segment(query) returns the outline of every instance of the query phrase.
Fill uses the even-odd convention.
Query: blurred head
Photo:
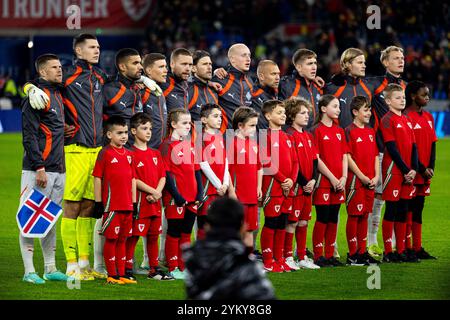
[[[389,72],[394,75],[399,76],[404,70],[404,58],[403,49],[399,47],[395,46],[388,46],[385,50],[381,51],[380,61],[386,69]]]
[[[210,206],[207,211],[206,220],[209,230],[214,229],[229,229],[236,230],[236,232],[241,232],[244,225],[244,210],[243,206],[239,201],[226,197],[222,197],[212,202]]]
[[[233,114],[232,118],[232,122],[233,128],[236,132],[241,134],[245,137],[252,136],[256,132],[256,128],[259,114],[251,107],[242,106],[237,108]]]
[[[294,54],[292,58],[292,62],[298,73],[309,80],[313,80],[316,76],[317,70],[317,56],[315,52],[307,49],[298,49]]]
[[[138,52],[134,49],[129,48],[120,49],[116,54],[115,62],[117,70],[124,76],[129,79],[133,80],[137,80],[141,77],[143,69],[141,62],[141,58]]]
[[[193,60],[192,55],[187,49],[183,48],[177,48],[172,52],[170,60],[170,65],[172,73],[183,80],[187,80],[191,73],[193,64]]]
[[[139,140],[142,142],[146,142],[150,141],[152,134],[152,120],[150,116],[146,113],[138,112],[131,117],[130,122],[130,129],[131,133],[135,138],[136,141]]]
[[[326,94],[321,96],[318,102],[318,107],[319,111],[315,122],[316,124],[320,122],[324,117],[330,119],[337,119],[339,118],[340,110],[340,105],[338,99],[332,95],[328,94]]]
[[[178,109],[173,109],[169,112],[167,120],[168,128],[167,132],[169,136],[175,133],[180,137],[185,137],[189,135],[191,128],[191,116],[189,111],[185,109],[177,108]]]
[[[284,101],[285,108],[286,112],[286,123],[290,125],[296,124],[298,126],[302,127],[302,128],[307,126],[309,121],[310,115],[312,108],[311,103],[303,98],[299,97],[293,97]]]
[[[79,59],[85,60],[91,64],[97,64],[99,60],[100,54],[100,46],[95,36],[91,34],[87,34],[83,33],[85,34],[80,34],[74,37],[73,42],[73,49],[75,56]]]
[[[198,50],[194,52],[193,59],[193,66],[192,71],[195,75],[198,78],[206,82],[212,79],[212,61],[210,56],[208,52],[202,50]]]
[[[201,120],[206,129],[214,129],[219,130],[221,126],[222,122],[222,114],[219,106],[215,104],[205,104],[201,106],[200,116]]]
[[[383,92],[384,97],[386,103],[390,109],[393,109],[399,111],[403,110],[405,108],[406,104],[405,94],[403,89],[400,85],[392,83],[387,86]]]
[[[158,83],[165,83],[166,81],[168,71],[165,56],[159,53],[152,53],[145,55],[142,62],[143,66],[144,72],[147,76]]]
[[[409,82],[405,90],[406,102],[406,106],[410,106],[414,103],[416,105],[421,108],[426,106],[428,103],[430,99],[430,94],[429,89],[424,82],[415,80],[410,82]]]
[[[350,108],[351,114],[353,119],[357,119],[359,121],[364,124],[369,124],[371,116],[371,107],[369,101],[366,97],[362,96],[354,96],[350,104]]]
[[[262,109],[261,107],[264,116],[269,122],[270,126],[279,127],[280,127],[285,124],[286,120],[285,108],[284,103],[278,100],[268,100],[263,103]]]
[[[274,61],[270,60],[263,60],[258,64],[257,71],[257,75],[259,82],[262,86],[265,86],[270,87],[274,89],[278,89],[279,84],[280,80],[280,71],[278,66]]]
[[[105,133],[110,142],[110,144],[116,147],[121,147],[125,145],[128,140],[128,127],[125,119],[119,116],[111,116],[106,120],[104,124],[105,128]]]
[[[251,54],[249,49],[245,44],[239,43],[231,46],[228,51],[228,58],[230,62],[231,65],[238,70],[245,73],[249,71],[251,62]]]
[[[58,57],[53,54],[43,54],[36,59],[35,64],[36,71],[41,78],[51,83],[55,83],[59,84],[62,83],[62,67]]]
[[[366,69],[364,52],[362,50],[355,48],[348,48],[342,53],[340,61],[340,65],[343,73],[356,77],[365,77],[365,69]]]

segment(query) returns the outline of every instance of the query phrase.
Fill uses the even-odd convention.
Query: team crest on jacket
[[[158,160],[157,157],[153,157],[153,161],[156,166],[158,164]]]
[[[140,232],[143,232],[145,225],[146,224],[138,224],[138,228]]]
[[[274,208],[277,213],[280,211],[281,206],[279,205],[275,205]]]
[[[339,140],[340,142],[341,140],[341,134],[337,133],[336,135]]]
[[[135,22],[141,20],[147,13],[150,8],[152,1],[153,0],[142,0],[138,1],[128,0],[122,0],[122,5],[125,11],[130,18]]]
[[[132,160],[132,158],[129,154],[127,157],[129,164],[131,164]]]

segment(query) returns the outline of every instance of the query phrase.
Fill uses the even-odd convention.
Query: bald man
[[[255,85],[252,94],[252,102],[251,107],[255,109],[260,115],[257,126],[258,130],[264,129],[268,129],[269,127],[267,119],[264,117],[261,109],[264,102],[268,100],[278,100],[278,88],[280,80],[280,70],[278,66],[274,61],[270,60],[262,60],[258,65],[257,69],[257,73],[258,81]]]
[[[213,77],[213,81],[221,84],[223,89],[218,92],[219,100],[219,105],[224,109],[226,116],[228,125],[227,129],[231,129],[231,119],[234,112],[239,106],[250,106],[252,102],[252,97],[253,83],[247,76],[251,62],[251,54],[249,48],[244,44],[239,43],[231,46],[228,51],[229,64],[226,68],[227,76],[222,79],[216,76]]]

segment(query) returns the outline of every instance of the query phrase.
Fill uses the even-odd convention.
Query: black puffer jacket
[[[262,265],[258,265],[256,261],[250,260],[245,251],[245,247],[235,230],[220,229],[222,230],[213,230],[207,234],[206,239],[197,241],[192,247],[184,250],[183,255],[186,267],[186,277],[185,281],[188,299],[211,300],[222,300],[226,299],[241,300],[268,300],[275,299],[274,291],[271,283],[266,277],[263,270]]]

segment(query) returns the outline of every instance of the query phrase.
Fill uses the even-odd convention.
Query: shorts
[[[21,206],[32,190],[35,189],[42,193],[54,202],[60,206],[62,205],[62,200],[64,191],[65,181],[65,173],[50,172],[46,172],[47,178],[47,184],[44,189],[40,187],[36,186],[36,172],[29,170],[22,170],[21,183],[20,206]]]
[[[430,188],[430,184],[423,184],[419,185],[415,185],[415,195],[413,196],[429,196],[431,195]]]
[[[208,195],[210,196],[206,196],[206,198],[198,210],[197,215],[200,216],[205,216],[207,215],[207,211],[212,202],[219,198],[219,196],[217,195]]]
[[[288,217],[288,221],[291,222],[296,222],[302,220],[308,221],[311,220],[312,204],[312,196],[309,194],[303,194],[297,196],[293,198],[293,208],[291,212],[289,213]]]
[[[102,227],[100,233],[107,239],[118,239],[119,237],[123,237],[127,238],[132,236],[132,232],[133,220],[131,211],[112,211],[108,213],[104,213]]]
[[[258,230],[258,214],[259,212],[257,204],[251,205],[253,204],[243,204],[244,208],[244,221],[246,225],[247,226],[246,231],[253,231]]]
[[[410,184],[404,184],[404,179],[403,175],[393,174],[395,175],[391,175],[389,179],[384,179],[385,183],[383,184],[383,188],[382,199],[386,201],[398,201],[401,199],[412,199],[415,193],[415,189],[414,185]]]
[[[171,201],[165,208],[165,215],[166,219],[184,219],[184,215],[187,208],[188,209],[192,212],[196,214],[197,214],[197,205],[191,204],[186,205],[182,207],[178,207],[174,204],[170,204],[173,202]]]
[[[291,198],[285,198],[284,196],[281,196],[277,197],[270,197],[268,202],[264,207],[264,216],[267,217],[276,217],[280,215],[282,213],[287,213],[291,211],[292,211],[292,202]]]
[[[341,204],[345,202],[345,195],[343,191],[337,192],[329,188],[322,188],[318,187],[314,192],[313,197],[313,204],[316,205],[326,205]]]
[[[94,200],[94,178],[92,175],[93,170],[96,162],[97,156],[102,147],[90,148],[80,145],[72,144],[64,147],[66,168],[66,186],[64,192],[64,200],[75,201],[80,201],[83,199]]]
[[[133,220],[132,233],[133,236],[159,235],[160,234],[162,230],[161,225],[161,217],[159,216],[152,216],[152,217],[136,219]]]
[[[348,190],[346,203],[348,215],[355,216],[359,216],[372,211],[375,194],[374,190],[371,190],[364,187],[360,187],[360,188]]]
[[[383,179],[381,175],[378,181],[378,182],[375,187],[375,193],[381,195],[383,192]],[[384,153],[379,152],[379,171],[381,174],[382,170],[382,161]]]

